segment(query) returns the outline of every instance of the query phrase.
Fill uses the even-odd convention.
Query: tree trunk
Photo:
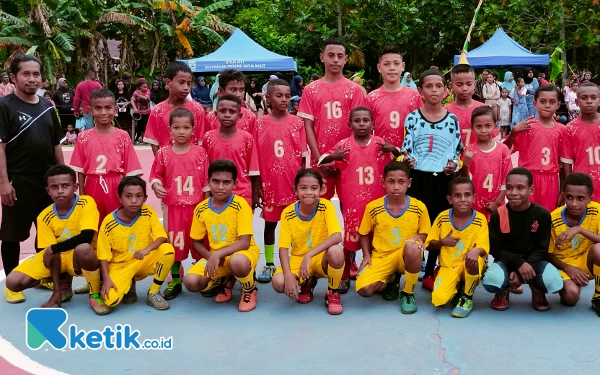
[[[128,36],[129,35],[125,34],[121,43],[120,59],[119,66],[120,64],[119,73],[119,77],[121,77],[122,72],[127,70],[129,66],[127,59],[128,57],[127,49],[128,47]]]
[[[158,54],[158,49],[160,45],[160,39],[158,39],[154,47],[152,57],[150,69],[149,74],[151,76],[153,76],[154,72],[155,67],[156,69]]]
[[[337,0],[337,14],[338,32],[338,37],[342,38],[342,13],[341,0]]]
[[[559,37],[561,41],[565,41],[565,44],[562,51],[561,58],[563,62],[562,87],[566,86],[567,78],[568,74],[567,51],[565,37],[566,39],[565,32],[565,24],[564,15],[561,11],[560,18],[560,33]],[[563,1],[561,1],[561,9],[563,5]]]

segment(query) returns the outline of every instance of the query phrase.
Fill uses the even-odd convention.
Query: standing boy
[[[102,85],[96,81],[96,72],[91,69],[87,71],[84,81],[79,83],[76,87],[74,96],[73,105],[74,116],[78,117],[82,116],[85,121],[85,129],[90,129],[94,127],[94,120],[90,112],[89,100],[91,92],[102,88]],[[82,108],[82,112],[80,112],[80,108]]]

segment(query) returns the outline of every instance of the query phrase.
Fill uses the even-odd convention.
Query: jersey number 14
[[[182,176],[178,176],[174,179],[177,185],[177,194],[182,196],[184,191],[190,195],[194,195],[193,177],[191,176],[187,176],[187,177],[183,183],[182,182]]]

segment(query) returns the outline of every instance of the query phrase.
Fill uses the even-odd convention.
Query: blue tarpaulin
[[[469,52],[467,57],[469,64],[473,67],[481,67],[506,66],[516,67],[545,66],[549,64],[549,54],[534,54],[509,37],[502,28],[498,28],[491,38],[483,44]],[[454,65],[458,64],[460,55],[455,55],[454,60]]]
[[[188,64],[193,72],[215,72],[217,73],[226,69],[235,69],[241,71],[264,72],[287,71],[297,71],[297,66],[292,57],[285,56],[269,51],[254,41],[244,33],[241,29],[237,28],[234,32],[221,47],[212,53],[201,57],[187,60],[179,60]]]

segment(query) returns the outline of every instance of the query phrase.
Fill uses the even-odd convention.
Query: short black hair
[[[593,181],[591,177],[584,173],[575,172],[568,175],[565,179],[563,183],[563,192],[567,185],[578,186],[586,186],[590,195],[593,193],[594,189]]]
[[[475,119],[478,117],[485,116],[491,116],[493,120],[494,124],[495,124],[497,120],[495,111],[491,107],[486,105],[487,106],[481,106],[474,109],[471,116],[471,127],[473,127]]]
[[[498,72],[494,71],[493,70],[490,74],[496,79],[497,79],[499,75],[498,76]]]
[[[90,104],[93,100],[97,99],[112,98],[114,102],[115,98],[115,97],[113,92],[106,88],[100,88],[102,89],[97,89],[92,91],[90,94],[89,100]]]
[[[560,100],[561,91],[560,90],[556,85],[552,84],[545,84],[547,85],[542,85],[538,87],[534,95],[534,100],[537,100],[541,92],[553,92],[557,95],[557,100]]]
[[[360,111],[364,111],[368,112],[371,118],[372,119],[373,119],[373,115],[371,110],[368,107],[364,106],[357,106],[352,109],[349,114],[349,121],[352,121],[353,116],[356,112]]]
[[[382,56],[383,56],[387,54],[396,54],[400,55],[401,59],[403,59],[403,57],[400,46],[395,44],[390,44],[383,46],[380,50],[378,55],[378,59],[381,60]]]
[[[289,83],[286,81],[282,79],[277,79],[275,80],[270,80],[267,84],[267,93],[270,93],[275,86],[283,86],[290,87]]]
[[[210,163],[208,170],[208,178],[210,179],[214,173],[222,172],[231,173],[233,181],[237,181],[238,175],[238,171],[237,167],[233,161],[225,159],[217,159]]]
[[[231,94],[224,94],[217,97],[219,98],[219,102],[217,103],[217,107],[218,107],[220,102],[225,101],[230,101],[234,102],[239,106],[237,107],[241,107],[241,99],[235,95]]]
[[[45,186],[46,185],[47,187],[49,177],[51,177],[61,175],[67,175],[71,176],[73,183],[77,182],[76,173],[71,167],[63,164],[59,164],[53,166],[48,169],[44,175]]]
[[[453,179],[448,183],[448,195],[452,195],[452,192],[455,186],[462,184],[467,184],[471,186],[472,192],[475,192],[474,185],[473,181],[470,178],[461,176]]]
[[[165,78],[173,80],[172,79],[180,72],[187,73],[191,75],[192,75],[192,71],[188,64],[179,61],[175,61],[170,63],[169,63],[165,71]]]
[[[312,168],[301,168],[297,173],[295,177],[294,186],[297,188],[301,178],[306,177],[313,177],[317,179],[320,187],[322,188],[323,186],[323,179],[320,173],[314,169]]]
[[[466,64],[457,64],[452,68],[451,73],[451,77],[457,74],[471,73],[474,74],[474,70],[470,65]]]
[[[397,171],[403,171],[409,178],[410,176],[410,167],[405,163],[397,161],[393,161],[388,163],[387,163],[384,168],[383,175],[384,179],[390,172]]]
[[[487,72],[488,74],[492,72],[491,71],[490,69],[483,69],[482,73]]]
[[[316,73],[312,73],[314,74],[311,74],[310,78],[313,80],[318,80],[319,78],[319,77]]]
[[[171,126],[174,118],[186,118],[190,120],[192,127],[193,127],[195,123],[194,120],[194,115],[188,109],[184,108],[178,108],[174,110],[170,113],[169,120],[169,126]]]
[[[509,176],[513,175],[520,176],[526,176],[528,185],[530,188],[533,184],[533,176],[530,170],[526,168],[521,167],[517,167],[509,171],[506,177],[506,181],[507,181]]]
[[[43,67],[41,61],[36,57],[32,55],[22,54],[15,56],[10,65],[10,72],[15,75],[17,75],[20,70],[20,64],[24,62],[28,62],[32,61],[38,63],[40,67],[40,73],[43,73]]]
[[[421,73],[419,81],[418,86],[422,88],[424,83],[425,78],[429,76],[437,76],[441,77],[444,84],[445,86],[445,79],[444,75],[440,70],[436,69],[428,69]]]
[[[233,69],[226,69],[220,73],[218,81],[219,87],[225,89],[225,88],[229,82],[233,81],[240,82],[244,82],[245,80],[245,75],[241,72],[237,70]]]
[[[141,178],[142,177],[136,176],[125,176],[120,182],[118,186],[118,196],[121,197],[125,188],[129,186],[140,186],[143,191],[145,197],[146,195],[146,181]]]
[[[581,83],[578,89],[580,89],[588,87],[594,88],[598,89],[600,87],[594,83],[590,81],[586,81],[586,82]]]
[[[325,50],[328,45],[338,45],[344,47],[344,51],[346,48],[346,47],[344,43],[341,39],[334,37],[330,37],[332,38],[325,39],[322,44],[322,52]]]

